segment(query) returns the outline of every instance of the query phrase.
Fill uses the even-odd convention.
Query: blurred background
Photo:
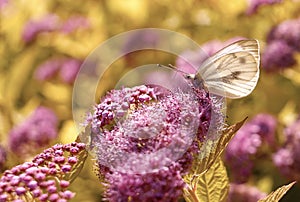
[[[199,43],[209,56],[231,42],[241,38],[256,38],[260,43],[262,60],[260,81],[251,95],[243,99],[227,101],[227,123],[232,124],[248,116],[249,123],[269,131],[262,133],[245,128],[242,135],[249,139],[258,134],[259,142],[252,151],[231,150],[231,155],[238,158],[246,155],[253,164],[245,175],[246,179],[236,179],[233,173],[237,172],[226,154],[225,160],[232,183],[246,183],[267,194],[276,188],[293,180],[298,180],[300,173],[300,122],[298,121],[300,108],[300,2],[296,0],[242,0],[238,1],[216,0],[187,0],[183,2],[164,0],[120,0],[102,1],[88,0],[84,1],[58,0],[47,1],[0,0],[0,155],[0,166],[1,172],[30,159],[44,149],[55,143],[69,143],[76,139],[78,132],[72,116],[72,93],[74,81],[83,61],[101,43],[117,34],[134,29],[147,28],[159,28],[172,30],[186,35]],[[99,99],[109,89],[113,88],[122,74],[137,66],[150,63],[173,64],[185,68],[178,58],[173,55],[150,50],[131,53],[114,62],[97,89]],[[102,187],[93,170],[93,161],[87,160],[83,171],[71,186],[71,190],[77,193],[73,201],[101,201]],[[297,183],[281,201],[296,201],[300,196],[300,187]],[[145,39],[141,36],[136,36],[131,43],[155,43],[155,37]],[[197,64],[198,60],[197,53],[188,50],[182,54]],[[265,128],[259,123],[271,118],[274,123]],[[259,121],[255,121],[258,114],[269,115]],[[272,140],[262,138],[267,132]]]

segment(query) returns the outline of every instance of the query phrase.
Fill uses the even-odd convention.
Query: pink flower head
[[[28,43],[32,41],[36,38],[39,33],[45,32],[49,32],[57,30],[57,29],[60,25],[60,24],[58,16],[53,14],[51,14],[44,16],[37,20],[31,20],[26,23],[23,29],[22,37],[24,41],[24,42]]]
[[[8,0],[0,0],[0,13],[2,8],[3,10],[8,3],[9,3]]]
[[[289,46],[285,41],[281,40],[274,40],[269,43],[265,48],[262,57],[262,68],[266,70],[268,72],[272,72],[284,69],[292,66],[297,63],[294,57],[294,49]]]
[[[9,135],[9,146],[10,150],[19,155],[24,155],[28,154],[33,153],[37,150],[49,144],[51,140],[55,139],[57,136],[57,118],[53,111],[45,107],[38,107],[28,118],[28,119],[23,122],[19,125],[12,129]]]
[[[37,67],[36,72],[35,70],[35,75],[34,75],[36,79],[43,81],[44,80],[48,80],[54,77],[57,73],[61,65],[61,59],[57,58],[53,58],[46,61]]]
[[[70,33],[77,30],[78,29],[86,29],[90,27],[90,23],[88,19],[82,16],[72,16],[66,20],[62,25],[61,27],[61,31],[66,34]]]
[[[71,84],[75,81],[78,72],[79,72],[82,62],[81,60],[70,58],[52,58],[54,59],[50,59],[38,66],[35,72],[35,78],[42,81],[53,79],[58,73],[60,78],[64,83]]]
[[[199,151],[198,141],[203,141],[207,134],[211,118],[211,109],[212,103],[211,99],[204,90],[194,89],[193,93],[185,93],[179,90],[174,92],[169,91],[159,86],[138,86],[131,88],[124,88],[120,90],[112,90],[102,99],[100,104],[96,105],[93,112],[89,116],[87,122],[91,129],[90,135],[91,141],[90,148],[95,154],[99,169],[99,176],[104,179],[106,190],[105,195],[107,199],[111,201],[126,200],[130,197],[132,201],[174,201],[178,199],[182,193],[182,189],[185,184],[181,176],[187,173],[195,156]]]
[[[32,162],[26,162],[20,165],[14,167],[10,170],[5,171],[0,179],[0,201],[26,201],[30,200],[47,201],[67,201],[74,197],[75,194],[68,190],[70,177],[72,169],[75,169],[76,165],[72,163],[71,165],[66,159],[63,163],[61,160],[56,160],[59,158],[63,158],[68,159],[64,156],[69,156],[69,158],[78,158],[78,155],[85,151],[85,145],[82,143],[78,143],[74,142],[74,143],[63,145],[55,145],[36,156]],[[73,154],[69,151],[73,148],[78,148],[78,154]],[[67,172],[63,168],[67,166],[71,168]]]
[[[225,160],[230,169],[232,170],[234,181],[241,183],[246,182],[251,174],[253,166],[252,158],[258,153],[259,149],[265,144],[269,146],[274,146],[275,136],[275,130],[277,123],[276,119],[272,116],[267,114],[260,114],[256,116],[251,120],[247,123],[238,131],[234,137],[229,143],[226,149],[225,154]]]
[[[300,51],[300,18],[297,19],[287,20],[274,27],[270,31],[267,36],[267,44],[263,53],[262,58],[262,66],[266,71],[273,72],[282,70],[286,68],[291,67],[296,64],[295,54]]]
[[[257,10],[261,7],[265,5],[270,5],[274,4],[283,2],[281,1],[283,0],[248,0],[248,7],[246,13],[247,15],[251,15],[257,12]]]
[[[267,194],[263,192],[262,192],[255,187],[250,186],[245,184],[230,184],[230,188],[228,198],[228,202],[242,201],[245,202],[256,202],[265,197],[266,197]]]
[[[61,78],[65,83],[69,83],[72,84],[75,80],[78,72],[79,72],[82,62],[76,59],[70,59],[66,60],[62,63],[61,68],[59,73]]]
[[[195,73],[202,63],[208,58],[213,55],[220,50],[230,44],[239,40],[244,39],[241,37],[234,37],[224,42],[217,40],[213,40],[203,44],[199,50],[194,51],[188,50],[184,52],[177,58],[176,62],[176,66],[181,70],[187,73]]]
[[[284,21],[273,28],[272,29],[269,33],[267,37],[267,41],[270,42],[276,40],[280,40],[285,41],[285,43],[289,45],[292,48],[298,51],[300,51],[300,18],[296,18],[298,19],[293,19]]]
[[[273,156],[273,161],[276,166],[277,166],[281,173],[290,179],[295,180],[299,180],[300,178],[299,172],[300,170],[300,157],[299,159],[300,153],[300,120],[297,120],[286,128],[285,127],[284,134],[286,138],[286,141],[282,148],[279,149]]]

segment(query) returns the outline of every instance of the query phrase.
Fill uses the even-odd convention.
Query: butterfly
[[[259,66],[260,62],[259,47],[259,42],[254,39],[250,39],[246,40],[241,40],[231,44],[224,48],[219,51],[212,56],[205,60],[200,66],[196,74],[189,74],[185,73],[185,78],[189,79],[195,87],[207,89],[211,93],[218,95],[224,96],[232,99],[241,98],[246,96],[250,94],[254,89],[258,81],[259,77]],[[170,65],[168,66],[174,69],[174,66]]]

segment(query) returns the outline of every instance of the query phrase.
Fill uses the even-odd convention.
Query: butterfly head
[[[196,78],[195,75],[196,74],[187,74],[186,73],[185,78],[189,80],[194,80]]]
[[[188,80],[197,88],[206,89],[205,85],[204,87],[204,82],[201,76],[199,75],[201,74],[187,74],[186,73],[185,78]]]

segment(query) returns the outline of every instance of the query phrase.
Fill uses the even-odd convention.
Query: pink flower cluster
[[[248,122],[238,131],[234,137],[229,143],[226,149],[225,153],[225,157],[226,165],[228,165],[232,172],[233,181],[235,182],[242,183],[246,182],[250,176],[254,165],[253,160],[258,153],[260,148],[265,144],[269,146],[274,146],[275,140],[275,131],[277,123],[276,119],[272,116],[268,114],[259,114],[252,119],[252,120]]]
[[[23,29],[22,38],[25,43],[29,43],[36,39],[36,38],[39,34],[49,32],[58,31],[62,32],[66,34],[76,31],[78,29],[86,29],[90,27],[90,23],[88,19],[84,17],[80,16],[72,16],[64,22],[60,19],[60,17],[54,14],[50,14],[43,16],[39,19],[32,19],[28,21],[25,25]]]
[[[255,187],[250,186],[245,184],[235,184],[231,183],[230,186],[228,198],[227,202],[236,202],[240,201],[247,202],[256,202],[263,198],[267,196],[267,194],[262,192]]]
[[[274,163],[282,174],[292,180],[300,180],[300,120],[297,120],[286,128],[285,128],[284,132],[285,138],[285,142],[283,146],[273,155],[273,161]]]
[[[300,51],[300,18],[297,19],[287,20],[274,27],[269,33],[267,37],[267,44],[264,50],[262,57],[262,68],[269,72],[274,72],[282,70],[286,68],[291,67],[296,64],[296,60],[294,54]]]
[[[248,15],[251,15],[256,13],[260,7],[268,5],[272,5],[275,4],[280,3],[283,1],[281,0],[248,0],[248,7],[246,11],[247,16]]]
[[[206,59],[214,54],[221,49],[230,44],[239,40],[244,39],[241,37],[234,37],[224,42],[217,40],[213,40],[203,44],[199,50],[194,51],[188,50],[184,52],[177,58],[176,62],[176,66],[181,70],[188,73],[195,73],[196,71],[200,66]]]
[[[9,141],[8,143],[9,149],[19,156],[24,156],[29,154],[33,154],[44,147],[49,145],[50,142],[56,138],[58,134],[57,131],[58,120],[55,114],[52,110],[45,107],[38,107],[26,120],[19,125],[15,127],[10,131],[9,136]]]
[[[68,190],[70,183],[70,175],[78,161],[78,155],[84,151],[86,144],[74,142],[74,143],[63,145],[56,144],[35,157],[32,162],[26,162],[11,169],[5,171],[0,179],[0,201],[30,201],[37,199],[40,201],[65,202],[73,198],[75,194]]]
[[[189,95],[182,92],[171,92],[157,86],[152,87],[148,86],[138,86],[133,88],[124,88],[120,90],[113,90],[103,98],[100,104],[96,105],[93,113],[89,116],[87,121],[91,128],[91,143],[90,148],[94,150],[99,169],[99,175],[104,180],[106,188],[105,196],[110,201],[125,201],[129,199],[133,201],[175,201],[181,196],[183,187],[185,186],[182,176],[187,173],[193,159],[199,150],[196,139],[202,141],[206,135],[210,123],[211,109],[212,102],[206,92],[202,90],[195,91]]]
[[[54,58],[46,61],[38,66],[35,72],[35,78],[42,81],[52,79],[58,74],[60,79],[65,83],[71,84],[74,82],[79,71],[82,63],[83,62],[77,59],[67,58]]]

